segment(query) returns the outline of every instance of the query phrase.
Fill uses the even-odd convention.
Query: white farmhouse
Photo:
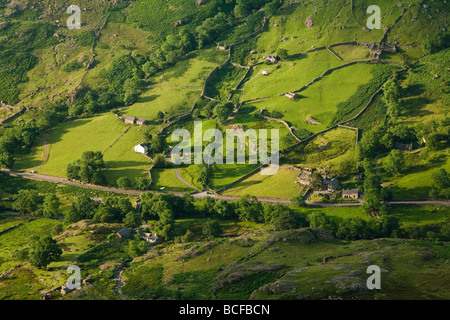
[[[135,146],[134,150],[136,153],[145,154],[148,152],[148,146],[142,143],[143,144],[138,144],[140,145]]]

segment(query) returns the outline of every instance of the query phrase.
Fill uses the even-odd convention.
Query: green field
[[[280,168],[276,175],[262,175],[258,172],[243,181],[236,184],[227,189],[224,194],[227,195],[232,195],[243,196],[247,194],[262,197],[282,198],[289,199],[296,195],[300,194],[303,190],[303,186],[296,183],[296,179],[299,174],[299,171]]]
[[[280,111],[283,115],[283,119],[289,122],[297,129],[306,129],[314,133],[328,128],[337,110],[337,105],[341,102],[347,101],[355,91],[357,87],[368,82],[372,77],[370,72],[374,66],[365,64],[359,64],[335,71],[326,76],[321,80],[300,93],[301,97],[298,100],[294,101],[285,97],[272,97],[268,99],[249,103],[259,109],[265,108],[270,111]],[[278,87],[278,94],[288,91],[283,89],[282,81],[277,81],[274,87]],[[321,124],[308,124],[307,119],[308,115]],[[311,77],[309,81],[304,83],[300,83],[297,88],[301,87],[315,78]],[[341,86],[339,90],[335,90],[337,82]],[[267,92],[260,87],[260,92]],[[357,78],[353,76],[354,74],[358,74]]]
[[[69,163],[80,158],[84,151],[105,151],[126,130],[126,126],[110,112],[96,117],[85,119],[78,119],[67,122],[55,128],[50,131],[48,141],[50,144],[50,150],[47,162],[40,167],[38,171],[39,173],[64,177],[66,176],[66,168]],[[32,155],[30,160],[25,160],[19,169],[24,170],[33,168],[36,164],[36,159],[41,157],[39,148],[35,149],[36,154]],[[133,149],[134,145],[129,147]]]
[[[387,173],[383,169],[383,164],[387,157],[382,157],[379,161],[381,169],[381,175],[385,184],[392,187],[393,195],[395,200],[402,200],[415,199],[420,200],[429,199],[429,192],[431,191],[433,182],[432,179],[432,174],[441,169],[445,169],[447,172],[450,171],[450,165],[447,151],[433,152],[429,152],[425,160],[419,151],[413,152],[405,152],[405,163],[407,167],[407,172],[393,176]],[[421,149],[426,151],[426,149]]]

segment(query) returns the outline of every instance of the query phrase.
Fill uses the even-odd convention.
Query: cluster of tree
[[[59,247],[56,241],[50,236],[44,236],[40,237],[36,236],[32,236],[30,240],[31,246],[29,253],[29,259],[31,264],[36,267],[41,268],[45,268],[49,263],[58,259],[62,255],[62,251]]]
[[[212,166],[206,165],[207,164],[197,165],[198,173],[197,181],[202,185],[203,188],[207,188],[211,177],[212,171]]]
[[[439,169],[439,170],[435,172],[432,174],[433,186],[431,191],[430,192],[430,197],[434,199],[442,198],[446,199],[450,199],[450,182],[448,172],[444,169]]]
[[[161,153],[165,151],[167,147],[167,142],[165,137],[161,135],[152,135],[151,130],[152,132],[152,128],[148,128],[144,131],[143,135],[144,143],[146,143],[150,145],[151,149],[154,153]]]
[[[380,202],[381,198],[381,189],[382,191],[381,182],[382,184],[381,178],[377,173],[373,162],[366,158],[361,165],[364,171],[364,185],[363,183],[364,194],[363,209],[368,213],[373,215],[377,215],[379,213],[381,206]]]
[[[149,184],[149,179],[147,179],[143,177],[136,177],[133,181],[128,177],[119,177],[121,178],[117,179],[117,184],[119,188],[126,189],[146,190]]]
[[[61,215],[60,206],[61,204],[59,198],[53,193],[49,193],[45,195],[41,195],[35,190],[26,189],[22,189],[17,192],[14,198],[15,198],[11,208],[16,211],[23,213],[27,213],[36,216],[42,216],[48,218],[56,218]]]
[[[403,124],[391,125],[387,125],[381,124],[381,125],[370,128],[364,132],[359,144],[360,158],[372,158],[382,153],[388,152],[394,149],[398,143],[420,143],[417,137],[417,133],[414,127]],[[420,141],[422,141],[422,137],[420,137]]]
[[[237,0],[236,5],[234,9],[234,13],[235,17],[240,18],[244,17],[248,15],[253,11],[264,7],[264,11],[265,11],[267,16],[273,15],[279,9],[281,5],[281,1],[273,0]]]
[[[228,118],[233,110],[234,106],[232,102],[225,103],[221,103],[217,101],[210,101],[204,106],[203,106],[202,110],[205,116],[210,119],[215,119],[221,124],[225,124]]]
[[[105,166],[103,158],[103,154],[99,151],[96,152],[92,151],[87,151],[82,154],[82,158],[70,163],[69,163],[66,170],[68,179],[80,180],[85,183],[91,183],[97,185],[105,185],[107,181],[105,176],[103,172]]]
[[[138,227],[141,223],[141,218],[133,206],[128,198],[120,197],[110,197],[104,198],[102,202],[98,204],[86,195],[80,195],[72,204],[70,210],[65,215],[64,224],[67,225],[86,219],[92,219],[97,222],[112,223],[124,223],[126,227],[133,228]]]
[[[58,123],[61,122],[64,117],[63,105],[59,102],[49,102],[47,101],[43,103],[41,110],[33,109],[27,112],[27,118],[23,121],[13,126],[6,126],[0,127],[0,166],[10,168],[14,165],[14,155],[17,153],[24,153],[28,151],[35,142],[38,134],[53,127]]]
[[[448,31],[444,32],[443,31],[439,31],[439,32],[433,34],[425,39],[422,44],[422,47],[425,54],[433,54],[438,52],[450,46],[450,34]]]
[[[22,152],[27,150],[31,147],[35,140],[38,133],[39,128],[33,120],[29,122],[25,122],[13,127],[8,128],[0,127],[0,166],[10,168],[14,165],[14,152],[22,151]]]
[[[402,96],[402,90],[399,84],[398,75],[394,73],[393,77],[388,80],[385,84],[383,88],[384,95],[383,96],[383,100],[387,107],[387,111],[386,114],[391,120],[396,119],[399,115],[401,111],[401,104],[400,100]]]
[[[433,119],[421,122],[417,124],[413,127],[415,135],[419,145],[425,145],[432,150],[439,150],[447,148],[449,146],[450,126],[450,117],[446,117],[442,119]]]
[[[49,235],[40,236],[32,235],[29,240],[29,246],[25,248],[14,253],[15,258],[21,261],[29,261],[31,265],[40,268],[45,268],[50,262],[55,261],[62,255],[62,251],[56,241]]]

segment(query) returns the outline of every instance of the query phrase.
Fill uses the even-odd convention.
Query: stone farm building
[[[217,49],[219,50],[223,50],[223,51],[228,49],[228,46],[226,45],[217,44]]]
[[[357,189],[353,189],[349,190],[343,190],[342,193],[342,198],[349,199],[359,199],[359,190]]]
[[[142,118],[140,118],[136,120],[136,124],[139,125],[141,125],[142,126],[146,124],[146,119]]]
[[[127,124],[134,124],[136,123],[136,119],[137,118],[128,116],[124,118],[124,122]]]
[[[295,100],[297,98],[297,94],[293,92],[289,92],[285,94],[285,98],[286,97],[290,99]]]
[[[124,239],[128,237],[134,233],[132,229],[126,227],[120,230],[120,231],[116,233],[117,237],[122,238],[120,239]]]

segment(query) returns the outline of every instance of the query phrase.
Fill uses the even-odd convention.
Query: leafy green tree
[[[211,168],[204,164],[197,166],[198,170],[198,174],[197,181],[201,184],[203,188],[206,188],[208,185],[211,173]]]
[[[371,190],[376,190],[376,192],[380,192],[381,188],[382,188],[381,185],[382,181],[380,176],[376,174],[369,174],[365,176],[363,187],[364,185],[364,192],[368,192]]]
[[[80,194],[75,201],[72,205],[72,206],[77,213],[79,220],[82,219],[89,219],[93,218],[97,208],[94,200],[84,194]]]
[[[14,162],[14,158],[12,154],[8,152],[4,152],[0,153],[0,167],[9,168],[10,168],[13,166]]]
[[[167,162],[164,156],[159,154],[154,157],[153,162],[155,168],[166,168],[167,166]]]
[[[323,187],[323,177],[318,173],[312,173],[309,179],[310,187],[315,190],[321,190]]]
[[[287,50],[283,48],[279,48],[277,51],[277,55],[283,60],[287,59],[289,56]]]
[[[36,236],[31,238],[31,248],[29,254],[30,259],[30,263],[34,266],[40,268],[44,268],[51,262],[57,260],[61,256],[62,252],[58,245],[56,241],[49,236],[37,237]]]
[[[363,208],[365,212],[370,214],[377,213],[379,212],[380,208],[380,198],[379,193],[376,189],[372,189],[365,191],[365,193],[363,203]]]
[[[138,214],[134,212],[128,212],[125,216],[123,220],[124,226],[130,228],[134,228],[138,227],[141,223],[141,222],[140,218]]]
[[[216,210],[215,212],[216,205],[216,201],[211,197],[206,197],[202,199],[201,206],[201,211],[202,211],[204,216],[207,217],[213,216],[216,215]]]
[[[391,201],[393,198],[393,194],[391,189],[387,187],[384,187],[381,189],[380,196],[381,201]]]
[[[400,228],[400,221],[398,217],[396,217],[388,215],[381,215],[381,235],[384,237],[391,237],[394,233],[394,232],[399,230]]]
[[[37,212],[38,206],[41,202],[41,198],[36,190],[31,190],[21,189],[23,190],[19,190],[17,195],[15,196],[15,200],[12,205],[12,209],[18,211],[22,213],[31,213],[33,214]]]
[[[159,122],[162,122],[164,120],[164,116],[165,118],[164,112],[160,111],[157,113],[157,118]]]
[[[448,174],[446,170],[442,168],[432,174],[433,187],[439,190],[445,189],[450,187],[450,182]]]
[[[165,148],[166,150],[167,144],[166,139],[162,136],[156,135],[154,136],[153,136],[151,141],[150,143],[152,148],[154,152],[159,153],[164,152]]]
[[[149,184],[149,180],[143,177],[136,177],[134,181],[134,188],[138,190],[146,190]]]
[[[204,235],[209,238],[215,237],[219,237],[222,233],[222,228],[219,222],[215,220],[208,220],[204,225],[202,231],[203,235]]]
[[[207,118],[212,118],[214,114],[214,108],[216,107],[217,103],[216,101],[209,101],[203,108],[203,112]]]
[[[64,218],[64,225],[69,225],[73,223],[75,223],[81,220],[82,218],[80,214],[77,210],[74,204],[72,204],[71,209],[67,212],[65,213]]]
[[[173,224],[167,224],[158,231],[158,236],[163,240],[168,240],[173,239],[174,235],[174,228]]]
[[[86,183],[106,184],[106,179],[103,173],[103,169],[105,168],[102,152],[87,151],[82,154],[81,159],[75,161],[69,164],[66,171],[68,179],[73,179],[80,180]]]
[[[301,195],[297,195],[293,197],[292,196],[291,201],[292,205],[296,207],[305,207],[306,205],[306,203],[304,197]]]
[[[116,210],[112,207],[105,205],[100,205],[95,214],[93,218],[96,222],[109,223],[113,223],[117,221],[117,210]]]
[[[264,218],[263,211],[264,209],[262,205],[255,196],[246,195],[235,201],[235,211],[239,219],[242,221],[263,222]]]
[[[43,213],[44,217],[49,217],[49,218],[53,217],[57,217],[59,215],[59,211],[60,203],[59,198],[54,194],[49,194],[45,196],[43,204]]]
[[[325,230],[334,233],[336,229],[336,225],[335,224],[325,213],[318,211],[311,213],[307,216],[307,221],[309,222],[309,226],[312,228],[316,228]]]
[[[215,201],[214,208],[214,212],[217,213],[218,216],[223,219],[228,219],[234,217],[234,211],[232,206],[228,201],[224,200],[217,200],[219,201]]]
[[[128,255],[133,258],[142,255],[148,251],[149,244],[138,235],[140,234],[136,234],[134,238],[128,242],[127,251]]]
[[[287,230],[294,229],[298,227],[298,223],[296,218],[295,217],[293,212],[287,208],[284,209],[279,212],[277,212],[272,219],[272,223],[275,229],[278,230]]]
[[[281,2],[276,0],[265,4],[264,10],[266,14],[266,16],[273,16],[281,6]]]
[[[117,179],[117,184],[119,188],[124,189],[131,189],[132,187],[132,183],[130,179],[131,178],[125,177],[119,177],[121,178]]]
[[[217,104],[214,108],[213,112],[214,116],[218,121],[221,124],[225,124],[230,114],[230,109],[226,106],[228,105],[221,104]]]
[[[405,160],[404,155],[400,150],[395,149],[390,152],[390,153],[385,162],[385,170],[390,173],[395,175],[396,174],[403,172],[406,168]]]

